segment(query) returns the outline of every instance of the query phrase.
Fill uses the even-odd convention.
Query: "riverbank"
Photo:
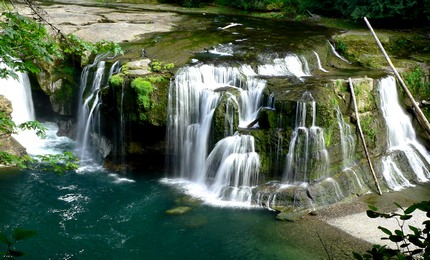
[[[374,244],[387,245],[394,248],[396,245],[388,240],[380,239],[387,236],[377,226],[382,226],[393,232],[400,227],[398,223],[394,218],[390,219],[380,218],[369,218],[366,213],[369,205],[377,207],[379,212],[389,213],[394,212],[401,214],[401,210],[393,203],[398,203],[405,209],[415,203],[426,200],[430,200],[430,183],[424,183],[412,188],[406,188],[400,191],[392,192],[386,192],[381,195],[373,194],[367,194],[343,203],[332,205],[318,211],[316,218],[352,236],[364,241]],[[425,220],[429,219],[423,211],[417,210],[413,212],[413,217],[405,222],[405,233],[413,233],[406,227],[409,225],[420,228]],[[306,218],[311,218],[314,216],[309,216]]]

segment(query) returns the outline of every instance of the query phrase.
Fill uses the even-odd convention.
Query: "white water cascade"
[[[0,77],[0,94],[6,97],[11,102],[13,110],[11,116],[16,125],[29,121],[33,121],[36,120],[32,96],[31,93],[31,86],[27,73],[16,72],[19,78],[15,79],[11,77],[5,79]],[[68,146],[73,141],[66,137],[59,137],[55,134],[58,132],[58,126],[54,123],[50,122],[46,122],[42,125],[47,128],[46,132],[46,138],[43,139],[36,135],[36,130],[21,130],[16,134],[12,135],[21,145],[25,147],[28,154],[33,156],[37,155],[52,154],[58,154],[62,152],[62,149],[58,148]]]
[[[317,126],[316,125],[316,103],[310,92],[304,92],[301,98],[298,102],[296,111],[295,128],[292,134],[289,150],[286,161],[286,166],[283,181],[287,183],[307,182],[310,180],[318,180],[325,177],[329,164],[329,157],[325,146],[323,129]],[[311,172],[313,176],[310,176]]]
[[[412,126],[411,120],[408,115],[404,112],[398,101],[398,97],[395,78],[390,76],[379,80],[379,86],[381,109],[382,113],[387,125],[388,130],[387,135],[389,154],[382,159],[383,167],[383,175],[388,187],[393,190],[399,190],[406,186],[413,186],[410,180],[422,182],[428,181],[430,177],[429,167],[430,165],[430,155],[422,145],[417,141],[415,131]],[[406,159],[409,169],[402,168],[397,162],[396,154],[399,154]]]
[[[338,53],[336,50],[334,45],[329,41],[328,42],[330,47],[334,55],[343,61],[349,64],[350,64],[352,63]]]
[[[11,102],[13,110],[11,116],[14,121],[16,125],[29,121],[35,121],[35,115],[32,97],[31,92],[31,87],[29,79],[27,74],[25,73],[16,72],[18,78],[16,79],[9,77],[5,79],[0,77],[0,95],[4,96]],[[21,144],[26,147],[29,153],[36,152],[31,149],[34,145],[33,144],[41,138],[37,137],[34,131],[21,131],[17,134],[13,134],[13,137]],[[4,67],[3,63],[1,67]]]
[[[98,55],[95,59],[93,63],[84,68],[81,75],[80,90],[80,102],[81,106],[78,113],[78,142],[80,145],[79,157],[82,164],[87,164],[95,159],[94,150],[97,150],[99,154],[102,158],[108,154],[111,148],[111,145],[108,140],[100,135],[100,113],[99,109],[102,101],[101,98],[101,90],[107,86],[107,82],[111,75],[119,69],[118,63],[114,63],[108,71],[107,71],[105,59],[107,55]]]
[[[321,61],[319,56],[317,52],[315,51],[312,52],[316,55],[314,56],[316,56],[318,69],[326,73],[330,71],[328,71],[322,67]]]
[[[258,66],[258,74],[265,76],[295,76],[300,79],[307,76],[311,76],[308,64],[306,59],[295,54],[291,54],[283,58],[278,58],[274,59],[272,63],[263,64]]]
[[[191,182],[199,187],[200,192],[195,196],[205,196],[205,200],[224,201],[240,203],[250,205],[251,201],[251,188],[257,184],[259,169],[259,157],[254,148],[254,137],[243,134],[232,134],[233,117],[238,113],[239,119],[239,127],[245,127],[255,119],[262,102],[262,92],[265,86],[265,81],[258,79],[256,74],[250,66],[245,65],[237,67],[206,65],[183,67],[177,74],[170,88],[169,95],[168,142],[174,153],[172,166],[175,176]],[[215,145],[211,142],[211,135],[214,113],[224,94],[226,96],[225,129],[224,134],[227,136]],[[235,95],[225,92],[228,88]],[[230,110],[235,107],[236,113]]]

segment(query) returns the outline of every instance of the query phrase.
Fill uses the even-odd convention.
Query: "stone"
[[[178,206],[180,207],[173,208],[166,211],[165,213],[169,215],[182,215],[187,213],[191,211],[192,209],[191,207],[185,206]]]
[[[281,212],[275,217],[279,220],[285,221],[294,222],[298,221],[303,218],[310,213],[308,212],[310,211],[300,211],[298,212]]]

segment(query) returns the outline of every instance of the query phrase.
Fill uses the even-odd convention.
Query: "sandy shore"
[[[399,192],[393,192],[385,193],[381,196],[374,194],[367,194],[359,198],[352,199],[351,201],[334,205],[326,208],[319,211],[318,218],[330,225],[352,236],[364,241],[374,244],[387,245],[396,249],[396,245],[388,240],[382,240],[381,237],[388,237],[377,226],[381,226],[393,231],[400,228],[399,223],[395,218],[388,219],[382,218],[369,218],[366,213],[369,204],[378,207],[378,211],[387,213],[396,212],[402,215],[402,211],[395,206],[394,202],[399,204],[404,208],[406,208],[414,203],[425,200],[430,200],[429,191],[430,186],[428,183],[412,188],[405,189]],[[424,221],[429,220],[424,211],[416,210],[412,213],[413,217],[404,223],[404,233],[411,233],[409,225],[416,227],[421,228]]]
[[[392,248],[396,248],[396,244],[387,240],[383,240],[380,238],[385,236],[377,226],[381,226],[393,231],[400,228],[399,225],[402,221],[398,222],[395,218],[388,219],[382,218],[370,219],[365,212],[345,216],[328,220],[327,223],[336,227],[355,237],[359,238],[374,244],[386,245]],[[429,218],[427,218],[425,212],[417,210],[413,213],[413,217],[404,223],[404,233],[413,233],[408,227],[409,225],[423,229],[422,223]],[[401,210],[396,213],[402,214]]]

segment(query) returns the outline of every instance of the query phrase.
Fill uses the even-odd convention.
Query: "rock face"
[[[159,170],[164,168],[165,148],[165,134],[167,114],[167,102],[169,85],[170,73],[154,73],[149,68],[149,59],[144,59],[129,62],[123,65],[121,72],[112,76],[109,82],[109,87],[104,90],[102,96],[103,102],[101,109],[103,135],[112,143],[112,149],[106,157],[104,161],[105,166],[114,170],[131,170],[141,168],[145,168]]]
[[[9,134],[7,133],[1,133],[0,136],[0,151],[3,151],[16,156],[22,156],[26,154],[26,149]],[[10,118],[12,111],[12,106],[10,101],[4,97],[5,96],[0,95],[0,111],[4,112],[6,116]]]

